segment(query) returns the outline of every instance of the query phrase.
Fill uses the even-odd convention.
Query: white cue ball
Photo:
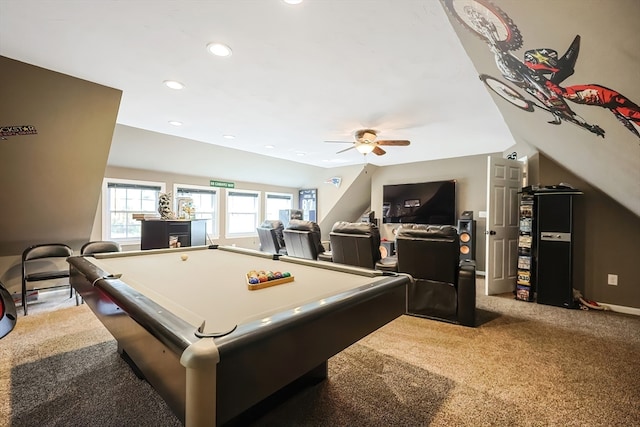
[[[182,261],[186,261],[188,259],[188,255],[184,254],[183,253],[180,257]]]

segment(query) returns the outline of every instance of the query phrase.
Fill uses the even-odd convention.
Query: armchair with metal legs
[[[110,241],[91,241],[84,244],[81,248],[80,252],[82,256],[92,256],[95,254],[103,253],[120,252],[122,251],[122,247],[118,242]],[[79,297],[76,291],[76,305],[80,304],[79,303]],[[81,300],[84,304],[84,300],[80,299]]]
[[[43,244],[33,245],[24,250],[22,256],[22,306],[25,317],[28,314],[27,295],[29,283],[33,282],[50,281],[69,277],[69,269],[67,265],[63,267],[60,265],[63,260],[73,255],[73,251],[68,245],[59,243]],[[70,286],[70,299],[73,295],[73,287]],[[32,290],[46,289],[44,288],[32,288]],[[47,288],[58,287],[56,286],[51,286]]]

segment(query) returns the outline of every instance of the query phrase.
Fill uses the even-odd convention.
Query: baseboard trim
[[[599,305],[604,306],[608,308],[612,311],[621,313],[634,315],[639,316],[640,316],[640,308],[629,307],[609,304],[605,303],[602,303],[598,302]]]

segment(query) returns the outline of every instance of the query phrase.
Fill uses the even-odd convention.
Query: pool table
[[[187,426],[218,425],[237,419],[247,410],[292,383],[307,380],[319,381],[327,377],[327,359],[406,312],[406,288],[411,279],[406,275],[363,269],[322,261],[313,261],[227,246],[213,246],[99,254],[92,257],[75,256],[69,258],[71,283],[117,341],[119,353],[131,366],[138,376],[147,380]],[[250,291],[246,276],[251,270],[290,272],[293,281]]]

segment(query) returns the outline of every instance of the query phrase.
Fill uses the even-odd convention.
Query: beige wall
[[[202,177],[147,170],[115,167],[109,166],[105,172],[105,178],[129,179],[159,182],[165,182],[165,192],[172,192],[174,184],[188,184],[209,187],[211,179],[215,179],[230,182],[226,177]],[[293,204],[297,207],[298,193],[298,188],[278,186],[247,182],[235,181],[235,189],[261,191],[262,208],[264,211],[264,192],[292,193],[294,199]],[[234,244],[241,247],[259,249],[259,236],[238,238],[225,238],[226,218],[222,214],[219,223],[219,237],[214,240],[215,244],[230,245]],[[102,240],[102,200],[100,200],[97,211],[91,236],[93,240]],[[226,203],[225,199],[226,189],[219,188],[220,212],[226,212]],[[124,250],[137,250],[141,247],[137,245],[124,246]]]
[[[0,56],[0,118],[2,127],[28,125],[36,127],[36,134],[6,136],[0,143],[0,193],[5,201],[2,214],[11,220],[0,221],[0,256],[20,255],[28,245],[53,242],[66,243],[74,248],[89,237],[100,183],[106,166],[121,95],[121,91]]]
[[[0,112],[1,126],[35,125],[36,134],[7,136],[0,141],[0,193],[3,201],[0,225],[0,279],[11,291],[19,291],[21,286],[21,254],[29,245],[54,242],[68,244],[76,251],[90,236],[100,186],[106,165],[121,96],[121,91],[0,56]]]

